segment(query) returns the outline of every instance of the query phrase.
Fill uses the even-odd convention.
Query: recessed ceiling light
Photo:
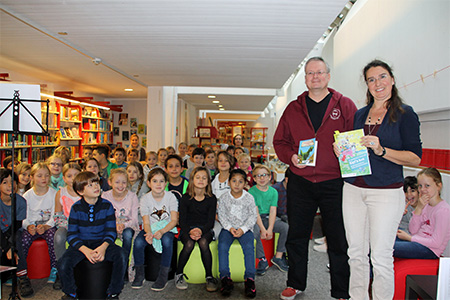
[[[225,110],[225,108],[219,108],[220,112],[221,111]]]
[[[132,92],[134,90],[131,88],[125,88],[124,91],[128,92]]]
[[[213,100],[212,103],[217,104],[221,102],[218,100]]]
[[[216,97],[215,95],[208,95],[208,98],[213,99],[217,98]]]
[[[218,107],[221,108],[224,106],[221,104],[219,104]]]

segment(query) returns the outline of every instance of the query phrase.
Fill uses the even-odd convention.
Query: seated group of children
[[[206,289],[212,292],[218,289],[218,280],[212,276],[212,255],[208,246],[214,238],[218,240],[219,268],[222,295],[230,295],[233,288],[229,267],[229,249],[234,239],[238,239],[243,249],[245,260],[245,295],[252,298],[256,296],[255,283],[255,274],[264,275],[268,265],[260,239],[271,239],[274,231],[280,233],[276,256],[271,261],[283,272],[288,271],[284,256],[288,225],[276,216],[278,196],[276,190],[269,186],[271,174],[266,166],[258,165],[251,171],[245,166],[246,171],[236,167],[234,159],[226,150],[213,155],[215,172],[202,165],[207,152],[200,148],[192,150],[194,165],[189,170],[189,180],[183,177],[183,159],[178,155],[167,155],[155,165],[152,151],[147,154],[147,164],[143,168],[141,162],[131,161],[125,166],[116,151],[114,157],[121,168],[109,161],[109,149],[101,145],[93,150],[92,157],[84,156],[83,170],[77,163],[66,163],[67,157],[55,154],[46,161],[32,165],[22,163],[16,167],[15,185],[11,183],[12,173],[7,169],[1,168],[1,209],[4,216],[0,224],[2,231],[2,251],[11,259],[9,238],[10,215],[3,211],[10,207],[12,190],[16,191],[17,209],[16,244],[18,263],[19,290],[23,297],[32,296],[34,292],[27,275],[26,258],[31,245],[38,238],[44,239],[48,244],[51,272],[48,282],[65,293],[62,299],[77,299],[77,289],[73,274],[74,267],[84,258],[93,263],[110,260],[113,265],[111,281],[107,291],[109,299],[117,299],[126,280],[132,279],[131,288],[141,288],[145,280],[145,249],[149,244],[162,256],[158,276],[150,289],[161,292],[167,285],[173,250],[173,241],[180,227],[179,239],[183,244],[175,275],[175,284],[178,289],[186,289],[187,285],[183,271],[196,242],[199,246],[206,276]],[[133,244],[134,272],[129,272],[129,260]],[[256,184],[247,191],[249,173]],[[258,273],[255,267],[255,237],[258,262]],[[117,237],[122,240],[122,247],[115,245]]]

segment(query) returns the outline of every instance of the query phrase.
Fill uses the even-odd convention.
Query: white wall
[[[144,124],[148,126],[147,121],[146,109],[147,105],[147,99],[134,100],[124,99],[116,99],[112,100],[110,99],[111,104],[116,105],[123,105],[122,109],[124,113],[128,113],[128,121],[127,125],[121,126],[118,125],[119,117],[119,112],[113,112],[114,118],[113,127],[119,127],[119,136],[114,136],[113,143],[122,142],[124,147],[128,146],[130,142],[122,140],[122,131],[129,131],[133,129],[137,130],[137,128],[130,128],[130,118],[137,118],[138,124]],[[144,134],[138,134],[142,142],[142,137],[147,136]]]

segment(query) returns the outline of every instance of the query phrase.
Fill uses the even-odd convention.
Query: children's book
[[[65,132],[64,128],[60,128],[61,138],[67,138],[66,132]]]
[[[359,129],[342,133],[336,131],[334,135],[335,141],[338,146],[340,151],[339,162],[341,173],[343,178],[359,176],[370,175],[371,173],[371,168],[367,148],[361,145],[360,140],[364,135],[363,129]]]
[[[318,143],[315,138],[311,138],[313,139],[304,140],[300,141],[299,144],[298,156],[299,164],[302,165],[311,166],[315,166],[316,164],[316,160]]]

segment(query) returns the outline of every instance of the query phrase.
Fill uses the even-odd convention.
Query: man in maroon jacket
[[[305,66],[305,82],[308,89],[295,100],[287,106],[279,122],[273,142],[277,154],[280,160],[290,165],[292,173],[289,179],[287,189],[287,211],[289,223],[289,230],[286,245],[289,261],[287,288],[281,293],[281,299],[293,299],[306,288],[309,238],[312,229],[314,216],[319,207],[323,220],[324,232],[327,238],[331,280],[331,297],[348,299],[349,269],[347,251],[347,245],[342,215],[342,193],[343,181],[341,177],[338,161],[333,151],[334,134],[336,130],[343,132],[353,129],[353,118],[357,109],[353,101],[338,92],[328,87],[330,76],[330,69],[324,60],[320,57],[313,57],[308,60]],[[316,138],[317,145],[316,167],[299,165],[298,158],[299,141]]]

